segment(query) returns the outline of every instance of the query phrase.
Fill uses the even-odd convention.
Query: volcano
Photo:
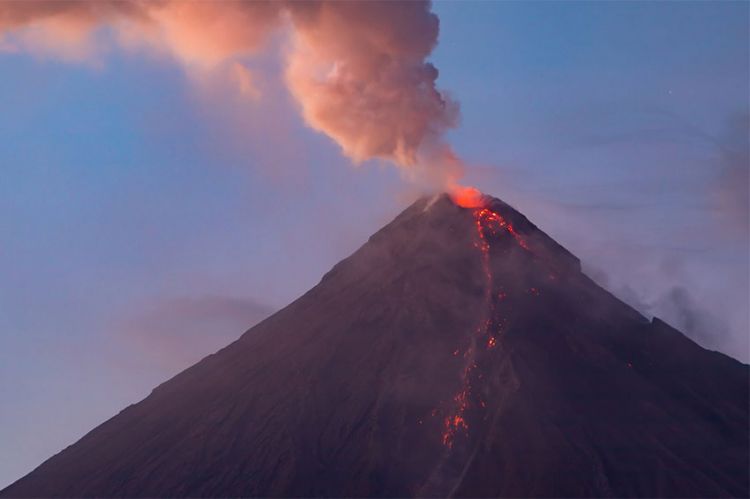
[[[0,493],[7,497],[350,496],[590,497],[661,496],[698,497],[749,496],[748,421],[749,367],[720,353],[707,351],[659,319],[648,320],[582,274],[579,260],[507,204],[485,196],[479,206],[464,208],[443,195],[418,200],[355,252],[332,268],[314,288],[222,349],[157,387],[145,400],[128,407]]]

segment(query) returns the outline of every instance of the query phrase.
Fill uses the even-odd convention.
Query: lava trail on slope
[[[0,493],[3,497],[270,497],[395,497],[418,496],[500,497],[678,496],[683,497],[748,496],[748,373],[748,366],[715,352],[707,351],[658,319],[650,321],[583,275],[578,259],[514,209],[500,200],[467,192],[467,203],[455,202],[447,195],[418,200],[351,255],[334,266],[311,290],[228,345],[154,389],[144,400],[128,407]]]

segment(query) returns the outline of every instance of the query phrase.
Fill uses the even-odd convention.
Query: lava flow
[[[500,330],[508,322],[501,318],[496,318],[496,301],[501,301],[507,296],[503,290],[497,293],[495,301],[494,280],[490,263],[490,239],[499,237],[505,232],[511,235],[519,246],[529,252],[529,246],[521,235],[517,233],[511,223],[507,221],[498,213],[487,207],[484,195],[477,189],[469,187],[453,188],[451,195],[454,202],[459,206],[473,209],[474,220],[477,238],[474,244],[480,251],[482,268],[485,279],[485,307],[488,316],[481,321],[464,355],[465,362],[462,374],[462,388],[453,398],[454,406],[452,411],[444,418],[443,425],[442,443],[451,449],[459,431],[467,435],[469,428],[466,413],[473,398],[477,398],[477,405],[483,409],[487,404],[478,396],[472,397],[472,375],[477,366],[477,348],[478,340],[483,340],[486,350],[491,350],[497,346],[497,337],[493,334],[493,330]],[[476,378],[481,379],[481,374]]]

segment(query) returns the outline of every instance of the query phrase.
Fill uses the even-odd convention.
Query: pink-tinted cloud
[[[117,326],[126,344],[134,346],[145,360],[167,374],[174,374],[239,338],[244,332],[271,314],[273,310],[252,300],[222,296],[201,296],[197,297],[182,297],[168,300],[158,301],[149,309],[126,318]]]
[[[283,32],[289,36],[285,54],[285,80],[308,126],[332,138],[355,163],[376,158],[387,160],[407,169],[409,177],[426,178],[445,186],[461,174],[460,163],[442,138],[445,131],[458,123],[458,105],[436,88],[437,69],[426,61],[438,40],[439,22],[427,1],[373,2],[312,1],[308,2],[265,2],[164,0],[159,2],[88,0],[71,1],[7,0],[0,4],[0,39],[15,48],[73,60],[84,60],[99,54],[104,38],[129,49],[153,51],[170,56],[191,71],[224,71],[242,93],[257,99],[261,93],[249,68],[241,62],[272,46],[268,42],[272,33]]]
[[[287,69],[287,81],[292,92],[300,103],[307,123],[335,139],[347,155],[358,162],[374,157],[384,158],[406,166],[417,164],[420,148],[435,143],[446,129],[456,124],[458,107],[435,88],[437,69],[425,61],[437,41],[439,21],[425,3],[334,2],[293,9],[293,18],[296,29]]]
[[[750,115],[746,110],[731,117],[725,132],[717,141],[720,169],[718,179],[711,187],[710,194],[715,205],[717,214],[724,225],[734,236],[742,238],[747,241],[750,231]]]

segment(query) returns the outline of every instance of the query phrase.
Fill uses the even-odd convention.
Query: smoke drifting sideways
[[[406,177],[436,189],[452,186],[462,173],[461,163],[443,138],[445,130],[457,125],[459,110],[457,103],[436,88],[437,69],[426,60],[437,43],[440,22],[427,1],[384,2],[296,1],[218,1],[166,0],[162,1],[70,0],[6,0],[0,3],[0,51],[27,52],[73,62],[84,62],[96,57],[107,43],[129,50],[153,51],[174,58],[189,71],[222,71],[238,85],[241,92],[257,99],[260,95],[251,72],[244,63],[271,49],[270,37],[282,32],[288,42],[280,55],[284,60],[286,85],[297,103],[307,125],[333,139],[354,163],[380,158],[401,167]]]

